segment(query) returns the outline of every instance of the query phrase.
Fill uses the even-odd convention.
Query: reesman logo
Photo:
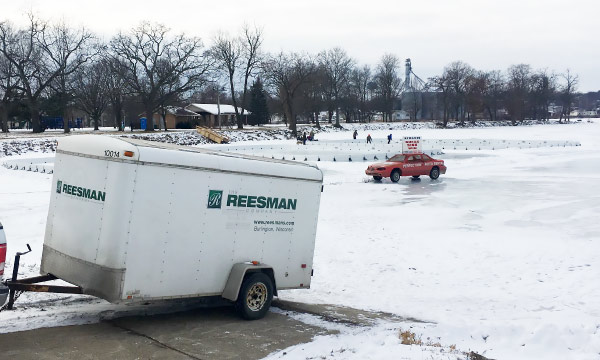
[[[226,207],[264,208],[268,209],[289,210],[296,210],[297,203],[297,199],[290,199],[275,197],[262,196],[229,194],[227,196]],[[208,201],[208,208],[221,208],[223,197],[223,191],[219,190],[209,190]]]
[[[209,190],[208,203],[207,207],[210,209],[211,208],[221,208],[222,198],[222,191],[220,190]]]
[[[94,190],[78,186],[72,185],[67,184],[58,179],[57,184],[56,192],[60,194],[62,193],[70,195],[81,198],[100,201],[104,202],[106,197],[106,192],[98,190]]]

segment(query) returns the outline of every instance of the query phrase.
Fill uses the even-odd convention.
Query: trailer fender
[[[246,262],[244,263],[235,263],[232,268],[223,292],[221,297],[235,302],[237,300],[241,285],[247,273],[262,272],[268,275],[272,279],[274,295],[277,295],[274,273],[273,268],[266,264],[254,264],[250,262]]]

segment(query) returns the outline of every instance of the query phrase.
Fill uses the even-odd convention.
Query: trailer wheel
[[[242,284],[235,306],[237,311],[243,319],[254,320],[264,317],[270,306],[273,296],[273,287],[272,282],[269,276],[261,272],[257,272],[246,277]]]
[[[400,170],[396,169],[391,172],[390,178],[392,182],[398,182],[400,178]]]

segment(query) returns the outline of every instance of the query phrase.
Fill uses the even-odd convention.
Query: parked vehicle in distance
[[[385,177],[390,177],[392,182],[398,182],[401,176],[412,176],[415,180],[422,175],[427,175],[432,179],[437,179],[440,174],[445,174],[447,169],[443,160],[433,159],[429,155],[421,153],[413,154],[399,154],[395,155],[386,161],[381,163],[376,163],[368,166],[365,172],[368,175],[373,176],[374,180],[379,181]]]

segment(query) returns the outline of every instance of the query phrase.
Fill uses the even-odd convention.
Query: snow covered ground
[[[600,121],[563,125],[544,125],[492,128],[418,129],[358,128],[360,139],[368,132],[379,141],[392,131],[395,140],[404,135],[419,135],[426,139],[529,140],[533,141],[580,142],[581,146],[464,150],[445,149],[440,157],[446,161],[448,173],[433,181],[426,177],[416,181],[403,177],[397,185],[386,179],[378,184],[364,174],[367,162],[317,162],[324,173],[325,190],[322,195],[314,263],[315,273],[311,289],[280,292],[281,299],[314,303],[329,303],[388,312],[427,321],[431,323],[382,324],[370,329],[342,329],[341,335],[318,337],[312,343],[301,345],[272,354],[271,358],[302,359],[322,356],[340,358],[398,358],[449,359],[462,357],[447,351],[452,344],[462,351],[473,351],[491,358],[506,359],[597,359],[600,355],[600,192]],[[22,258],[22,277],[38,273],[52,175],[0,168],[0,220],[4,224],[9,244],[9,269],[15,252],[24,250],[26,242],[31,244],[34,252]],[[64,295],[24,294],[19,300],[20,310],[0,313],[0,332],[97,321],[123,309],[97,299]],[[440,343],[445,351],[436,347],[401,345],[400,330],[411,330],[425,342]],[[319,133],[319,140],[351,139],[351,131]],[[295,146],[295,140],[264,141],[251,143]],[[41,158],[37,152],[2,159]],[[307,322],[321,321],[309,316],[297,315]]]

